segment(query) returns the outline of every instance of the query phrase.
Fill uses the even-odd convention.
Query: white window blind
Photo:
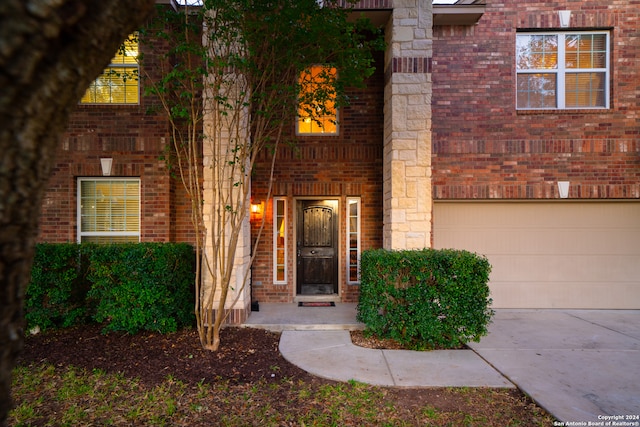
[[[78,242],[106,243],[113,242],[138,242],[140,237],[140,180],[127,178],[119,179],[85,178],[79,178],[78,183]]]

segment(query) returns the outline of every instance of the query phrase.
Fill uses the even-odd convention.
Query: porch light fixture
[[[558,181],[557,186],[558,184],[559,196],[563,199],[568,198],[570,181]]]
[[[257,200],[251,202],[250,209],[252,216],[261,217],[264,211],[264,202],[259,200]]]
[[[559,20],[560,22],[560,27],[565,28],[569,27],[571,16],[571,11],[567,10],[560,10],[562,11],[558,11]]]
[[[111,174],[113,158],[100,158],[102,173],[103,176],[110,176]]]

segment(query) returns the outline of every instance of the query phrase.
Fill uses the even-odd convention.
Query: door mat
[[[335,302],[299,302],[298,305],[300,307],[335,307]]]

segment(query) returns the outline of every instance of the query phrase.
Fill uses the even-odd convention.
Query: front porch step
[[[297,301],[292,303],[259,303],[259,311],[251,312],[247,321],[241,326],[264,329],[276,332],[281,332],[287,330],[364,330],[364,325],[356,320],[356,310],[357,304],[336,302],[334,307],[299,307]]]

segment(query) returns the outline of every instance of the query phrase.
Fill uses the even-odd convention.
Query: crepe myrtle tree
[[[173,146],[166,157],[170,168],[181,180],[190,199],[197,257],[195,313],[198,333],[203,348],[216,351],[220,344],[220,331],[229,313],[228,295],[240,295],[248,280],[248,269],[242,273],[239,289],[232,289],[239,281],[232,276],[240,236],[247,218],[251,186],[251,173],[259,153],[267,149],[273,154],[271,168],[272,177],[278,144],[289,143],[290,128],[299,114],[316,121],[348,102],[347,87],[361,87],[374,70],[372,52],[384,48],[382,34],[365,19],[349,20],[350,4],[343,0],[273,0],[205,0],[198,6],[165,11],[149,30],[165,39],[169,49],[162,78],[154,80],[147,73],[142,76],[151,92],[158,96],[170,122]],[[315,64],[326,66],[313,80],[301,78]],[[212,194],[205,204],[203,182],[212,186]]]
[[[60,134],[65,128],[69,115],[89,85],[103,70],[128,34],[140,26],[153,13],[155,0],[103,0],[90,2],[77,0],[1,0],[0,5],[0,127],[0,258],[0,425],[5,425],[12,403],[10,394],[11,372],[17,356],[23,345],[23,304],[25,288],[29,281],[42,197]]]

